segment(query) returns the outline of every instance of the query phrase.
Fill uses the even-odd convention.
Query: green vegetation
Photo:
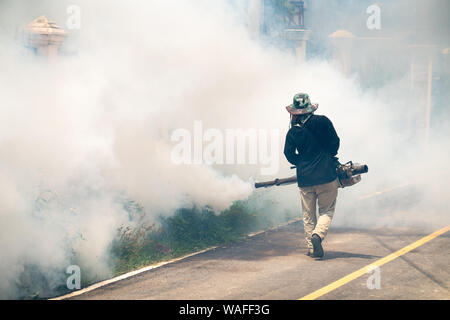
[[[210,208],[202,208],[178,209],[172,217],[160,217],[159,224],[147,225],[141,221],[136,228],[122,227],[118,232],[118,237],[111,246],[112,258],[111,262],[115,275],[121,274],[150,264],[175,258],[213,246],[229,244],[242,240],[251,232],[263,230],[294,217],[287,212],[277,213],[274,201],[260,199],[259,204],[255,205],[256,199],[251,200],[235,202],[230,208],[219,214],[215,214]],[[133,204],[134,212],[140,213],[140,220],[145,222],[145,214],[138,205]]]
[[[248,200],[235,202],[226,210],[220,213],[215,213],[210,207],[200,208],[181,208],[169,216],[160,216],[155,222],[149,223],[150,219],[145,209],[133,200],[117,199],[129,215],[130,224],[123,226],[117,230],[117,234],[109,249],[110,255],[109,266],[112,272],[109,276],[116,276],[142,267],[176,258],[214,246],[227,245],[241,241],[246,238],[249,233],[264,230],[294,218],[298,213],[293,214],[280,208],[276,200],[272,200],[264,191],[253,194]],[[57,268],[43,271],[39,265],[26,265],[17,282],[20,299],[43,299],[65,294],[70,292],[66,286],[67,273]],[[105,275],[99,275],[84,267],[82,260],[72,246],[74,242],[68,242],[66,245],[71,257],[71,264],[80,266],[83,271],[81,279],[81,286],[85,287],[105,279]],[[79,237],[72,241],[86,241],[80,233]]]

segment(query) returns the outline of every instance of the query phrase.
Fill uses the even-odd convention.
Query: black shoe
[[[313,246],[313,250],[312,257],[317,258],[321,258],[324,256],[324,252],[321,244],[322,240],[317,234],[313,234],[311,240]]]

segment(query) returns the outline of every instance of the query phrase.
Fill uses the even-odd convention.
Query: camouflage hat
[[[290,105],[286,107],[287,111],[292,115],[298,115],[307,114],[315,112],[318,108],[318,104],[312,104],[310,100],[309,95],[304,93],[299,93],[294,96],[293,100],[293,104]]]

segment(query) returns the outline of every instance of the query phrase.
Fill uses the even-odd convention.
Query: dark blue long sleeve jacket
[[[284,153],[288,161],[297,167],[298,187],[304,187],[325,184],[334,181],[337,177],[334,158],[338,152],[340,144],[340,140],[331,121],[326,116],[316,115],[312,115],[310,119],[302,126],[294,126],[287,132],[285,144]]]

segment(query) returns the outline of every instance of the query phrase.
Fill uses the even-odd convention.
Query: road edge
[[[166,265],[178,262],[194,256],[198,255],[217,249],[221,245],[207,248],[200,251],[194,252],[181,257],[148,266],[126,273],[122,275],[93,284],[87,287],[61,296],[48,299],[48,300],[55,301],[63,300],[75,297],[89,292],[108,285],[117,282],[124,280],[142,273],[162,267]],[[296,218],[270,228],[256,232],[251,233],[246,236],[249,238],[282,228],[294,223],[301,221],[301,218]]]

